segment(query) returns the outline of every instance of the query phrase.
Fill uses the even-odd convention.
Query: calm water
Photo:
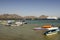
[[[54,24],[54,26],[60,26],[60,20],[36,20],[38,21],[34,20],[36,21],[26,21],[29,23],[22,26],[15,27],[14,25],[14,27],[8,26],[6,26],[0,25],[0,40],[60,40],[60,32],[58,32],[58,33],[54,35],[48,36],[43,35],[44,30],[36,30],[36,31],[32,29],[36,27],[35,23],[36,24],[40,26],[47,23],[48,24]]]
[[[41,26],[42,25],[47,24],[51,24],[55,26],[60,26],[60,20],[33,20],[29,21],[26,22],[33,24],[37,24]]]

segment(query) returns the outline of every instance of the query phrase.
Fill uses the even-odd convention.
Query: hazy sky
[[[60,0],[0,0],[0,14],[8,13],[11,14],[17,14],[23,16],[38,16],[42,15],[55,16],[60,16]]]

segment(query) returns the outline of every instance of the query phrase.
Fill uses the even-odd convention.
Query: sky
[[[39,16],[44,15],[51,16],[55,16],[60,17],[60,0],[0,0],[0,14],[15,14],[23,16]]]

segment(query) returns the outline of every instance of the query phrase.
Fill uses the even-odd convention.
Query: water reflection
[[[49,40],[57,40],[58,36],[58,34],[56,34],[54,35],[44,36],[44,39]]]

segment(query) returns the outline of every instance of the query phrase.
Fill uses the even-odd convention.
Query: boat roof
[[[42,28],[51,28],[53,26],[49,24],[45,24],[47,25],[43,25]]]

